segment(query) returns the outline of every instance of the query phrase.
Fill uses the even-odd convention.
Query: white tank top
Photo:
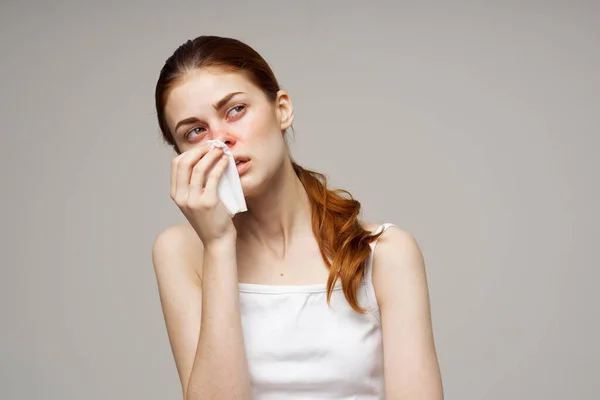
[[[384,399],[384,380],[382,339],[380,315],[372,280],[372,261],[376,242],[371,242],[371,255],[365,261],[365,274],[358,291],[359,304],[369,312],[361,314],[353,310],[345,298],[340,281],[336,283],[331,299],[331,308],[327,303],[327,293],[326,284],[295,286],[282,286],[239,283],[239,290],[243,331],[251,379],[254,400],[336,399],[361,400]],[[386,229],[393,224],[382,224],[376,232]]]

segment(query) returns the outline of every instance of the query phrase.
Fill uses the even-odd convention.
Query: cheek
[[[241,146],[244,150],[256,155],[261,155],[261,159],[265,153],[275,155],[278,145],[278,141],[282,140],[282,135],[278,128],[277,124],[272,119],[262,118],[247,118],[239,127],[236,134]]]
[[[251,136],[263,140],[274,134],[273,133],[276,129],[275,121],[271,118],[265,118],[261,116],[256,118],[250,118],[248,124],[249,122],[249,131],[253,135]]]

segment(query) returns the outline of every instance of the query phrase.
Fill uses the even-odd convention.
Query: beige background
[[[228,35],[245,40],[266,57],[296,106],[294,154],[302,164],[326,173],[334,186],[346,188],[363,203],[366,220],[392,222],[411,232],[421,244],[428,266],[435,332],[447,399],[597,399],[600,394],[598,295],[599,183],[600,47],[600,3],[593,1],[372,2],[330,1],[195,2],[3,1],[0,10],[0,150],[1,181],[0,394],[1,399],[177,399],[180,389],[164,326],[150,256],[152,240],[161,229],[183,219],[168,195],[170,150],[160,142],[153,104],[154,84],[164,61],[179,44],[200,34]]]

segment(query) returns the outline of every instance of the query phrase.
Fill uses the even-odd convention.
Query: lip
[[[240,176],[248,170],[250,166],[251,162],[249,159],[240,159],[241,163],[238,165],[236,165],[236,166],[238,173]]]
[[[234,157],[234,162],[238,163],[237,162],[239,161],[244,162],[249,161],[249,159],[248,157],[240,156],[234,156],[233,159]]]

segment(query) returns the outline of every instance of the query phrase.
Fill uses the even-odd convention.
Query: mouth
[[[244,173],[247,170],[250,163],[249,162],[250,160],[246,158],[234,158],[237,170],[240,175]]]

